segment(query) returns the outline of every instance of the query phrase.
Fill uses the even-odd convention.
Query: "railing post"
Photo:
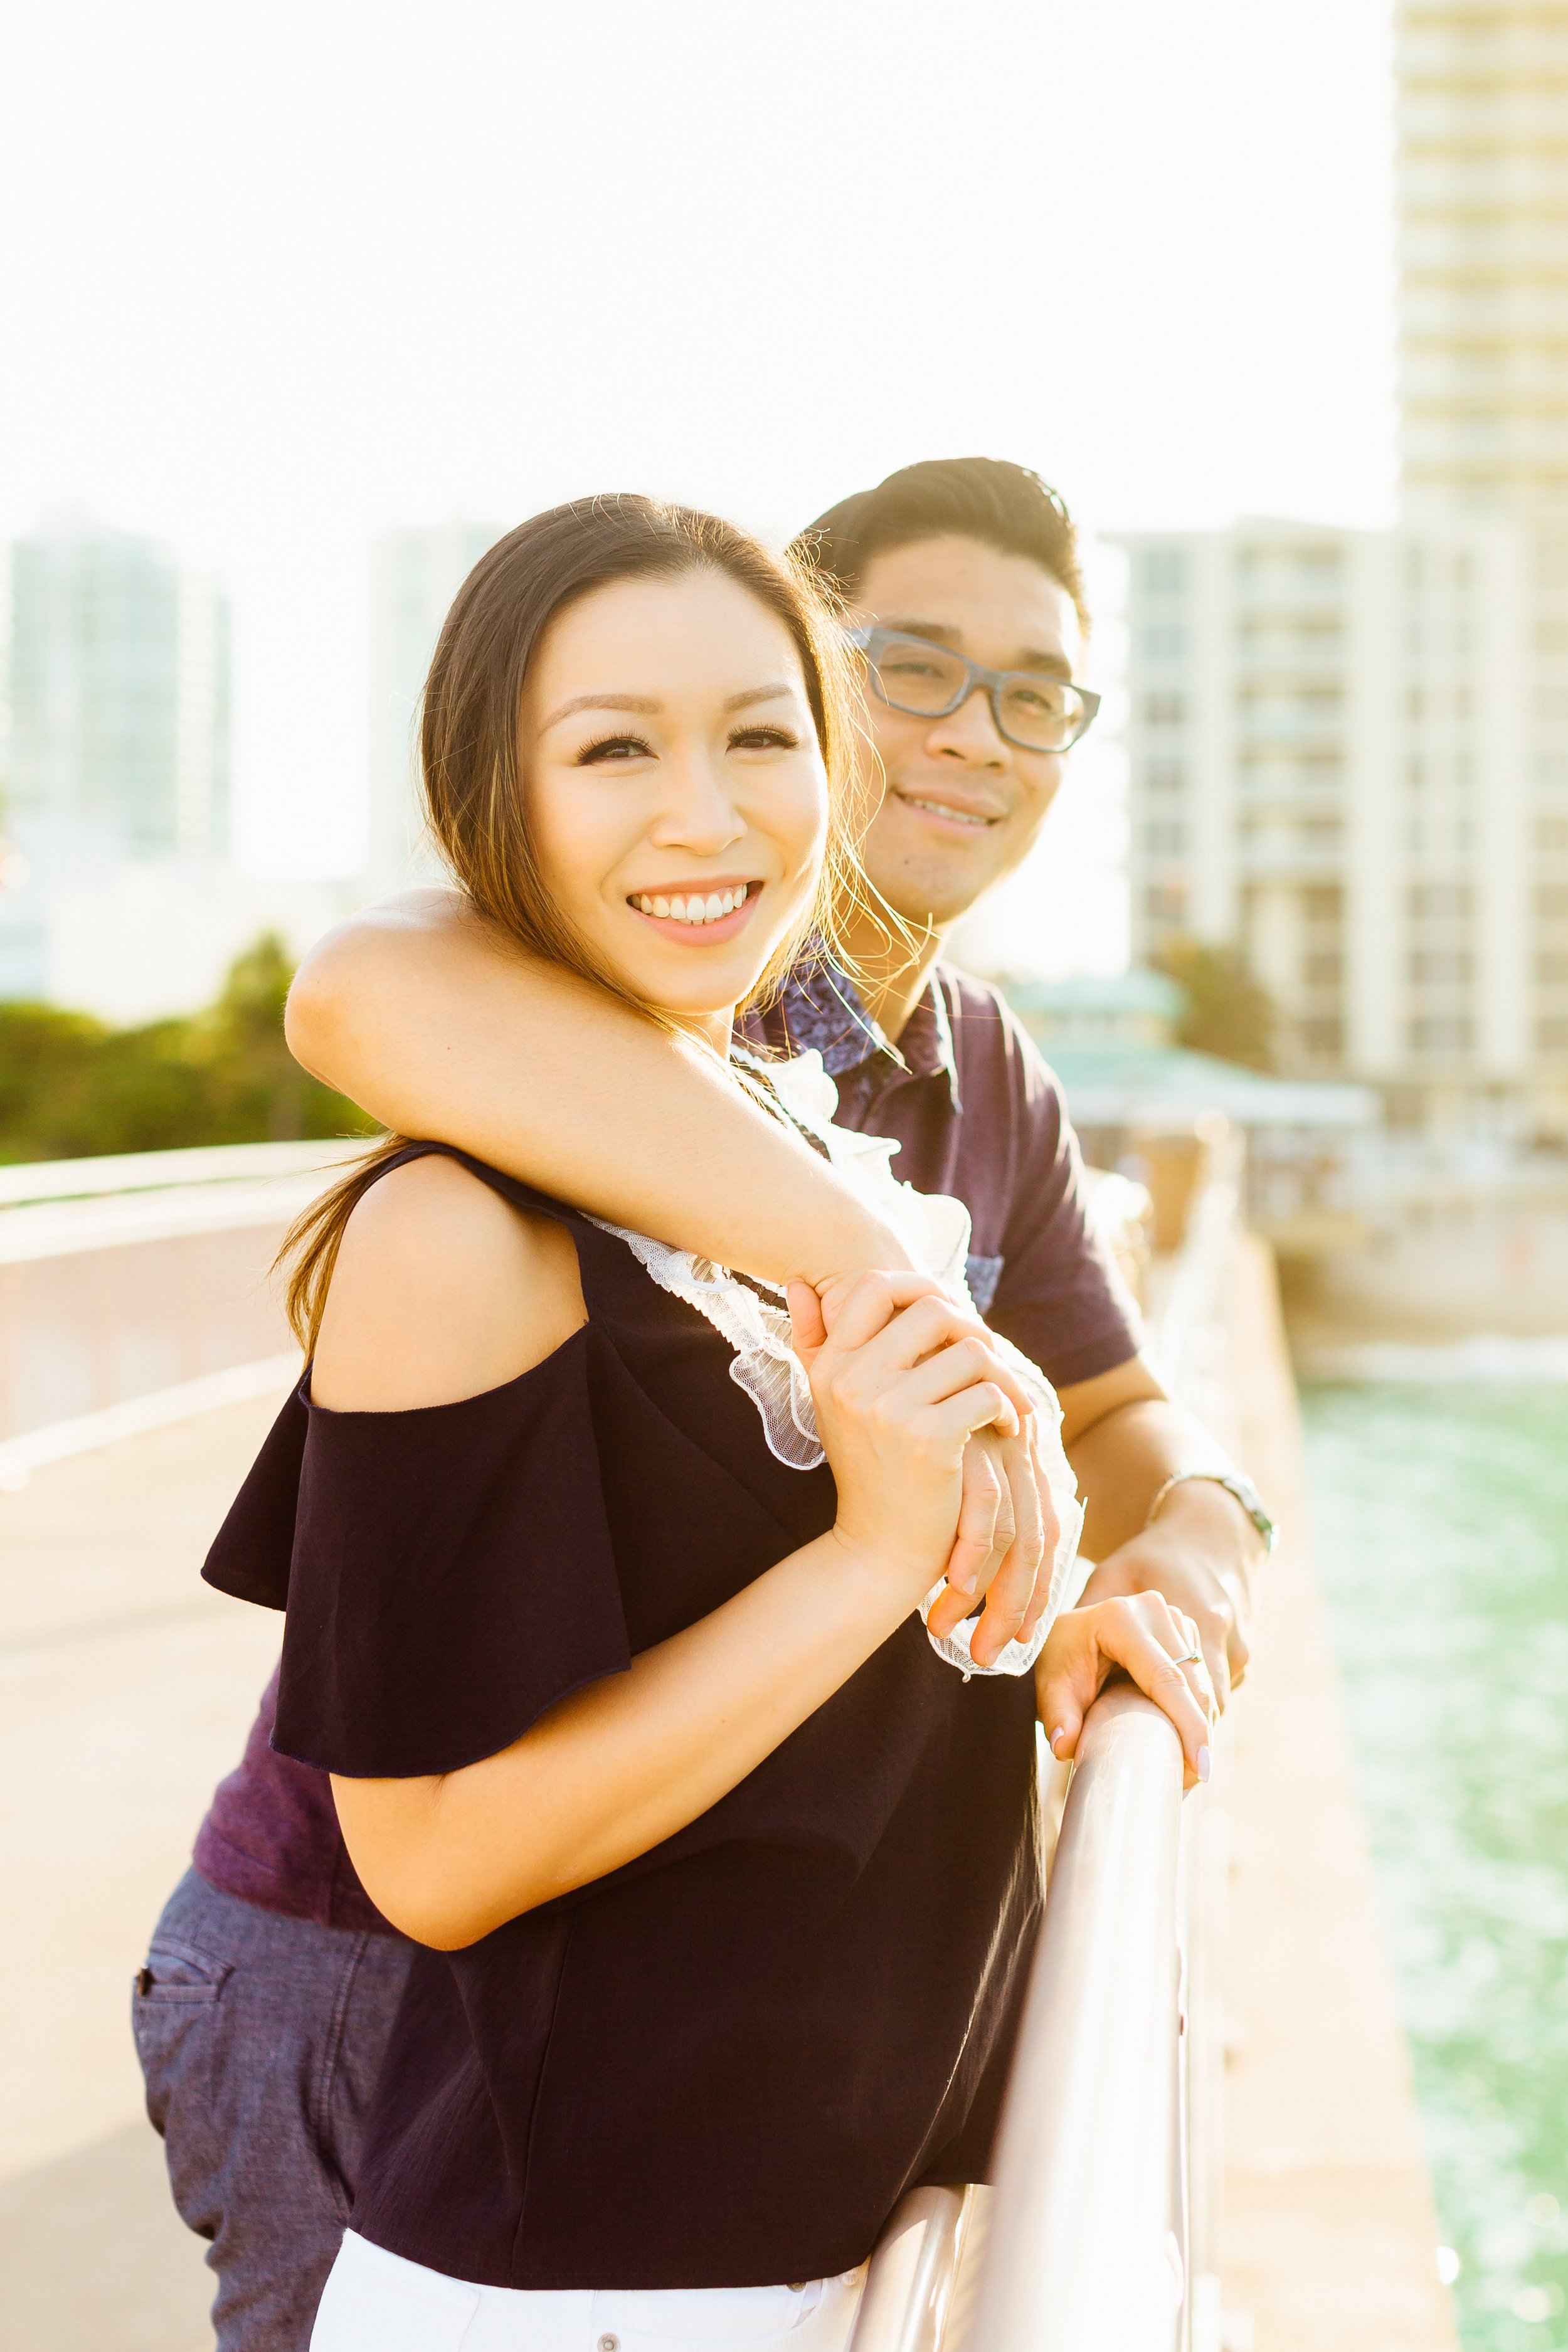
[[[1189,1798],[1184,1811],[1184,1879],[1181,1916],[1185,1966],[1184,2063],[1188,2233],[1189,2336],[1192,2352],[1219,2352],[1220,2228],[1224,2166],[1225,2018],[1218,1962],[1223,1948],[1228,1871],[1228,1815],[1206,1790]]]

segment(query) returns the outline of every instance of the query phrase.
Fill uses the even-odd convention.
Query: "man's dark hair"
[[[1036,562],[1069,594],[1084,630],[1089,625],[1075,527],[1060,495],[1032,470],[1008,461],[979,457],[923,461],[900,469],[874,488],[854,494],[832,507],[797,537],[791,551],[847,602],[855,599],[870,562],[879,554],[939,536],[962,535]]]

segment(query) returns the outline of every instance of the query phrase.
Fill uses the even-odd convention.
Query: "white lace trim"
[[[595,1218],[601,1229],[623,1239],[658,1286],[704,1315],[735,1351],[730,1375],[756,1404],[769,1448],[783,1464],[804,1472],[825,1461],[806,1374],[791,1345],[791,1325],[783,1293],[766,1285],[755,1290],[721,1265]],[[898,1143],[834,1127],[838,1096],[816,1052],[786,1063],[767,1066],[767,1078],[791,1115],[821,1143],[830,1161],[899,1233],[910,1251],[960,1304],[972,1305],[964,1273],[971,1232],[969,1212],[950,1196],[922,1194],[894,1178],[889,1165]],[[965,1675],[1022,1675],[1033,1666],[1055,1617],[1078,1597],[1084,1573],[1074,1574],[1082,1513],[1059,1436],[1060,1407],[1043,1373],[1009,1343],[994,1333],[991,1345],[1037,1402],[1042,1462],[1061,1530],[1052,1569],[1049,1603],[1028,1643],[1012,1641],[990,1666],[976,1665],[970,1654],[971,1624],[967,1620],[947,1637],[929,1636],[938,1654]],[[921,1612],[924,1620],[946,1587],[944,1579],[925,1598]]]
[[[816,1468],[825,1460],[805,1371],[792,1349],[790,1318],[785,1306],[760,1295],[714,1263],[595,1218],[591,1221],[625,1241],[658,1286],[703,1314],[735,1351],[730,1377],[752,1397],[761,1416],[769,1449],[786,1465],[802,1471]]]

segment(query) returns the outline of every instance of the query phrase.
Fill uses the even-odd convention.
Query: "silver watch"
[[[1272,1553],[1278,1540],[1278,1530],[1252,1481],[1240,1473],[1194,1469],[1176,1472],[1161,1486],[1151,1503],[1145,1524],[1152,1524],[1167,1496],[1178,1485],[1196,1478],[1221,1486],[1233,1496],[1258,1529],[1267,1553]]]

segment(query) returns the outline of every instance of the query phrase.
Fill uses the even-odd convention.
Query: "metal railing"
[[[871,2261],[853,2336],[853,2352],[935,2352],[965,2334],[962,2288],[973,2285],[973,2263],[983,2241],[990,2191],[974,2187],[920,2189],[902,2200]]]
[[[237,1182],[301,1176],[327,1169],[367,1148],[364,1139],[327,1139],[309,1140],[186,1148],[60,1160],[23,1162],[0,1166],[0,1211],[28,1205],[75,1203],[104,1196],[164,1193],[195,1185],[229,1187]]]
[[[1167,1717],[1129,1685],[1110,1687],[1088,1713],[1074,1767],[1041,1774],[1048,1895],[998,2143],[994,2189],[920,2189],[903,2200],[873,2256],[851,2352],[1220,2352],[1217,2251],[1223,2116],[1223,2027],[1217,1969],[1226,1877],[1226,1816],[1202,1790],[1183,1801],[1181,1744]],[[1218,1146],[1150,1323],[1172,1391],[1202,1414],[1214,1408],[1224,1367],[1221,1293],[1234,1243],[1240,1178],[1239,1139]]]
[[[244,1392],[247,1369],[268,1386],[285,1374],[290,1338],[266,1271],[290,1220],[363,1144],[327,1140],[177,1150],[0,1168],[0,1485],[13,1483],[42,1462]]]
[[[1183,1769],[1179,1739],[1166,1717],[1134,1692],[1120,1685],[1106,1692],[1087,1718],[1050,1873],[1048,1898],[1009,2088],[973,2337],[990,2352],[1167,2352],[1178,2344],[1187,2261],[1180,2069],[1181,1961],[1177,1933]]]
[[[1052,1769],[1042,1745],[1042,1816],[1049,1891],[999,2139],[996,2188],[920,2189],[902,2201],[872,2257],[852,2352],[1219,2352],[1215,2260],[1223,2058],[1215,1948],[1225,1884],[1224,1817],[1201,1791],[1183,1803],[1180,1746],[1167,1717],[1130,1688],[1112,1687],[1088,1714],[1075,1767]],[[284,1223],[361,1145],[323,1143],[163,1153],[0,1171],[0,1301],[26,1309],[31,1283],[49,1277],[37,1328],[14,1312],[0,1348],[0,1407],[18,1394],[18,1340],[53,1339],[55,1387],[74,1401],[93,1388],[101,1408],[76,1425],[83,1444],[241,1394],[251,1372],[271,1383],[289,1361],[259,1276]],[[1151,1317],[1152,1333],[1173,1391],[1201,1414],[1212,1407],[1224,1361],[1217,1302],[1235,1229],[1240,1169],[1236,1146],[1218,1150]],[[0,1485],[50,1454],[50,1429],[10,1442],[0,1410]],[[145,1327],[151,1301],[160,1345],[134,1360],[114,1348],[121,1325]],[[176,1391],[148,1375],[176,1357],[205,1371]],[[37,1430],[41,1400],[30,1382],[21,1426]],[[78,1448],[63,1423],[57,1451]]]

